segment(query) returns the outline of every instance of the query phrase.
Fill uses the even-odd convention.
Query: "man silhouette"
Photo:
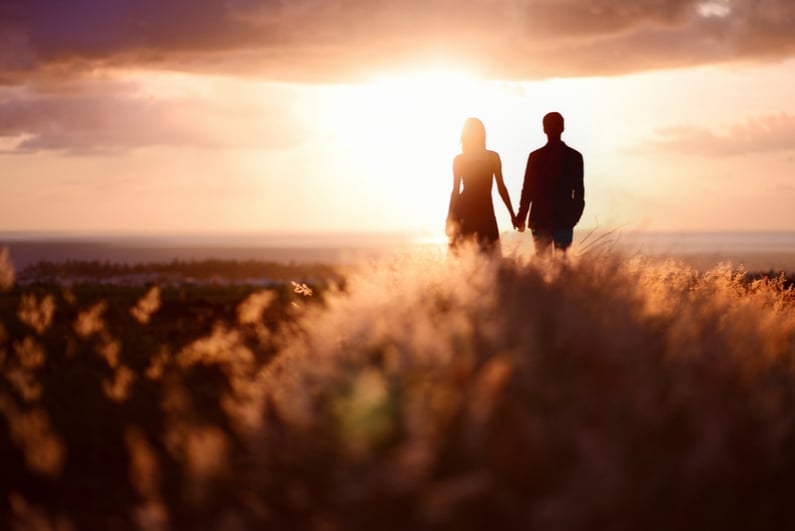
[[[581,217],[584,207],[583,162],[582,154],[567,145],[560,139],[564,129],[564,119],[559,112],[551,112],[543,117],[543,127],[548,139],[547,144],[529,154],[523,185],[519,209],[516,220],[516,229],[523,233],[529,209],[529,225],[531,229],[537,255],[547,255],[552,245],[565,254],[573,239],[573,228]]]

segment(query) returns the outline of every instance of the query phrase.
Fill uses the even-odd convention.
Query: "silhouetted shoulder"
[[[487,155],[489,158],[489,160],[494,168],[498,168],[501,167],[501,160],[499,155],[496,151],[487,150]]]
[[[568,155],[573,157],[575,156],[581,159],[582,159],[582,154],[577,150],[571,147],[564,143],[564,145],[563,143],[565,150],[570,154]]]
[[[529,156],[534,158],[538,156],[545,151],[545,150],[547,146],[543,146],[531,152]]]
[[[561,143],[565,154],[564,156],[568,158],[577,158],[582,160],[582,155],[580,152],[564,143]],[[545,153],[550,149],[550,145],[547,144],[531,152],[529,156],[531,158],[536,158],[543,155]]]
[[[462,169],[467,159],[466,155],[463,153],[456,155],[453,161],[453,165],[454,173],[459,174]]]
[[[490,167],[495,169],[501,166],[501,161],[499,156],[496,152],[489,150],[483,150],[481,151],[458,154],[454,159],[453,164],[454,169],[462,169],[473,164],[481,166],[485,163]]]

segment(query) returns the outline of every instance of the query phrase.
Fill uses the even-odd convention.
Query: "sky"
[[[584,155],[586,206],[580,229],[696,231],[795,231],[795,1],[779,0],[131,0],[0,0],[0,231],[123,233],[251,233],[402,232],[442,235],[462,123],[473,115],[486,125],[488,147],[500,153],[507,187],[517,207],[528,153],[545,143],[540,120],[549,111],[560,111],[566,119],[565,141]],[[500,229],[510,230],[510,219],[494,190]]]

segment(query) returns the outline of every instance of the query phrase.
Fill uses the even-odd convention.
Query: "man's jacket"
[[[549,143],[529,155],[523,184],[518,218],[523,221],[530,208],[528,227],[532,229],[541,229],[548,230],[564,228],[569,229],[574,227],[584,211],[583,156],[576,150],[562,143]]]

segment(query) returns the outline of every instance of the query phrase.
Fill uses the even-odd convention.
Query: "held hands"
[[[511,219],[512,217],[512,222],[514,229],[520,232],[520,233],[525,231],[525,222],[519,220],[512,212]]]

